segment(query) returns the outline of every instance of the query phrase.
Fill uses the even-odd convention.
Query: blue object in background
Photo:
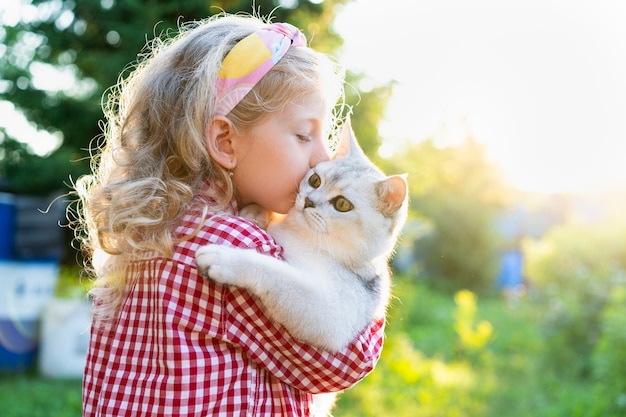
[[[5,260],[12,259],[14,255],[14,246],[16,222],[16,210],[13,195],[6,193],[0,193],[0,260]]]
[[[59,225],[64,221],[66,204],[61,201],[52,202],[52,198],[0,193],[0,372],[27,370],[34,365],[40,340],[39,327],[43,308],[53,297],[58,277],[59,265],[66,246],[63,237],[63,230]]]
[[[497,284],[500,289],[513,289],[518,287],[524,283],[523,276],[523,256],[520,250],[516,249],[512,249],[504,252],[501,257],[501,266]]]
[[[53,298],[58,278],[59,265],[54,259],[50,261],[0,261],[0,372],[25,370],[32,367],[35,363],[39,341],[39,326],[42,309]]]

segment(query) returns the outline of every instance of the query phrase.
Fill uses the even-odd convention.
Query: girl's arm
[[[248,292],[234,287],[227,287],[222,293],[225,298],[222,305],[227,310],[222,313],[222,334],[226,341],[241,346],[254,361],[280,380],[301,390],[312,393],[340,391],[349,388],[358,382],[374,369],[381,355],[384,335],[384,320],[373,322],[366,328],[344,349],[334,354],[296,340],[280,325],[273,322],[264,314],[262,304]],[[249,222],[237,217],[222,215],[212,218],[208,229],[210,243],[219,243],[256,250],[261,253],[278,258],[282,258],[282,248],[263,230]]]
[[[310,346],[295,339],[279,324],[270,322],[263,312],[261,304],[248,293],[237,288],[232,288],[225,304],[229,310],[225,315],[225,337],[229,342],[242,346],[254,361],[280,380],[301,390],[312,393],[333,392],[350,388],[374,369],[381,355],[384,335],[384,320],[373,322],[365,329],[344,349],[336,353],[332,353]]]

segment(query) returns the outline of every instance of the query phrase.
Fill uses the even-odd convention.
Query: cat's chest
[[[326,271],[331,270],[335,270],[339,267],[336,261],[327,251],[320,247],[320,242],[316,242],[301,234],[290,233],[283,231],[273,231],[273,235],[277,243],[283,247],[285,260],[291,265],[304,267],[306,268]]]

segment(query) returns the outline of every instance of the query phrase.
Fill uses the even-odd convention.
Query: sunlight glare
[[[58,133],[54,134],[44,131],[38,130],[31,124],[27,120],[22,113],[18,112],[11,103],[5,101],[0,103],[0,126],[4,127],[9,135],[28,144],[29,149],[34,153],[41,156],[47,155],[58,148],[62,142],[62,136]]]
[[[582,191],[600,187],[626,186],[626,164],[621,161],[626,153],[626,55],[626,3],[615,0],[594,4],[531,0],[517,0],[504,3],[497,0],[482,0],[470,3],[460,0],[445,0],[434,2],[423,0],[391,0],[385,4],[386,14],[375,0],[357,0],[345,7],[336,20],[336,28],[345,41],[341,60],[349,69],[365,72],[377,83],[397,82],[380,131],[387,142],[434,139],[441,144],[454,145],[470,134],[478,141],[486,144],[491,158],[499,164],[513,187],[546,193]],[[386,144],[384,154],[395,146]]]

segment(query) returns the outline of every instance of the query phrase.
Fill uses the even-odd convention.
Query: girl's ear
[[[231,122],[226,118],[222,116],[216,116],[208,124],[205,131],[205,142],[210,155],[218,164],[227,169],[233,169],[236,165],[236,158],[232,142],[235,131]]]

